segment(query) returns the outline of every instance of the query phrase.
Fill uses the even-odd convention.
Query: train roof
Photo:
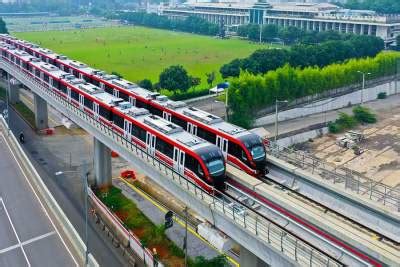
[[[211,145],[204,140],[185,131],[179,126],[156,115],[150,114],[148,110],[140,108],[133,106],[128,102],[121,102],[116,109],[125,114],[136,119],[149,127],[158,131],[162,133],[172,139],[192,149],[197,149],[205,147]]]

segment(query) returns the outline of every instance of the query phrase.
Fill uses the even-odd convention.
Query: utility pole
[[[184,209],[185,219],[185,235],[184,242],[185,258],[185,267],[189,266],[187,264],[188,255],[187,254],[187,236],[188,230],[187,232],[188,228],[188,209],[186,205]]]
[[[367,72],[369,73],[367,73],[360,71],[356,71],[361,74],[362,74],[362,82],[361,97],[361,105],[365,104],[364,103],[363,90],[364,92],[365,86],[365,76],[367,75],[371,75],[371,73]]]

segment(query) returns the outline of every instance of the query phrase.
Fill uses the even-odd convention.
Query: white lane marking
[[[25,241],[21,243],[21,246],[24,246],[30,244],[34,242],[48,237],[55,234],[55,231],[53,231],[36,237],[35,237]],[[0,250],[0,254],[2,254],[9,251],[17,248],[20,247],[20,244],[17,244]]]
[[[18,243],[18,245],[21,249],[27,263],[29,267],[31,266],[21,242],[14,226],[8,212],[4,202],[2,198],[0,198],[0,202],[1,202],[4,208],[4,210],[15,235],[17,239]]]
[[[61,236],[53,221],[49,215],[42,202],[33,187],[23,169],[16,157],[10,146],[6,140],[4,135],[2,134],[4,133],[0,133],[0,134],[4,140],[4,142],[7,146],[12,155],[20,169],[24,177],[38,201],[39,202],[42,209],[48,218],[60,239],[67,251],[69,253],[75,264],[75,266],[79,266],[78,262],[77,261]]]

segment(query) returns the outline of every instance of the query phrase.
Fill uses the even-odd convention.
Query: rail
[[[121,134],[115,131],[111,126],[106,124],[98,119],[78,108],[53,90],[5,60],[0,59],[0,67],[5,70],[49,102],[63,113],[74,121],[82,121],[89,125],[82,124],[81,127],[89,129],[94,128],[104,137],[111,139],[120,149],[133,155],[155,170],[164,175],[164,177],[171,180],[183,190],[189,192],[195,198],[201,201],[208,206],[210,210],[222,214],[227,218],[233,221],[239,227],[257,237],[263,242],[268,245],[279,251],[284,255],[302,266],[343,266],[340,262],[329,255],[321,252],[315,247],[299,238],[276,224],[257,214],[240,203],[233,199],[229,200],[223,198],[219,198],[209,194],[197,185],[185,178],[168,165],[158,160],[150,154],[143,148],[128,140]]]
[[[380,203],[395,210],[395,211],[400,212],[400,189],[375,181],[358,173],[342,167],[337,167],[329,165],[307,153],[290,148],[285,148],[274,146],[272,146],[269,150],[273,156],[280,158],[295,165],[302,169],[309,170],[313,173],[318,173],[317,177],[331,182],[336,185],[342,185],[345,190],[349,190],[369,199]]]

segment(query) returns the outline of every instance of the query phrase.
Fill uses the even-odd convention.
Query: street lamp
[[[85,244],[86,248],[85,253],[85,266],[88,266],[88,257],[89,253],[88,242],[88,177],[90,173],[88,170],[86,173],[83,173],[83,171],[81,176],[84,188],[85,200]],[[54,174],[57,176],[59,176],[68,173],[80,173],[76,171],[59,171]]]
[[[275,134],[274,139],[275,145],[277,144],[278,128],[278,104],[281,103],[288,103],[288,100],[277,100],[276,98],[275,105]]]
[[[367,75],[371,75],[371,73],[367,72],[369,73],[367,73],[360,71],[356,71],[361,74],[362,74],[362,83],[361,98],[361,104],[362,106],[364,101],[363,96],[363,92],[365,88],[365,76]]]

